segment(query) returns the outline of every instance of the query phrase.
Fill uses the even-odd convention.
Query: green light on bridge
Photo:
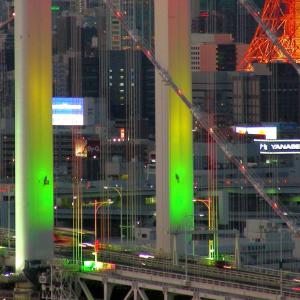
[[[116,265],[112,263],[109,263],[97,261],[98,262],[92,261],[84,261],[83,266],[82,265],[81,271],[86,272],[100,271],[109,270],[114,270],[116,267]]]
[[[60,11],[60,7],[56,5],[52,5],[54,6],[51,6],[51,11]]]

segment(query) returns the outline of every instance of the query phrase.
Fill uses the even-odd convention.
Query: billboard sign
[[[259,135],[263,135],[267,138],[265,139],[277,139],[277,127],[261,126],[263,127],[252,127],[236,126],[235,128],[235,132],[239,134]]]
[[[300,140],[255,140],[255,142],[257,142],[259,146],[259,150],[260,154],[300,154]]]
[[[79,138],[75,140],[75,156],[78,157],[82,157],[86,158],[87,156],[87,140],[84,138]]]
[[[84,117],[83,98],[71,98],[59,97],[55,97],[53,98],[52,107],[52,123],[53,125],[76,126],[84,125]]]
[[[85,138],[79,138],[75,140],[75,156],[84,158],[91,157],[95,159],[100,157],[100,144],[99,140],[97,141],[90,141]]]

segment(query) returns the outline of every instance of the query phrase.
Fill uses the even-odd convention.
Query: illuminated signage
[[[83,113],[84,115],[83,104],[83,98],[71,98],[55,97],[53,98],[52,107],[52,124],[54,125],[58,125],[75,126],[84,125],[83,118],[84,120]]]
[[[258,143],[259,147],[260,154],[300,154],[300,140],[256,140],[254,141]]]
[[[125,138],[125,128],[120,128],[120,137],[123,141]]]
[[[239,134],[259,135],[265,135],[266,139],[273,140],[273,139],[277,139],[277,127],[248,127],[236,126],[235,128],[235,132]]]
[[[75,140],[75,153],[76,157],[82,157],[86,158],[87,156],[87,140],[83,138],[79,138]]]
[[[90,157],[95,158],[93,159],[99,158],[100,154],[100,142],[98,141],[88,141],[87,139],[83,138],[79,138],[75,140],[75,153],[76,157],[81,157],[85,158]]]

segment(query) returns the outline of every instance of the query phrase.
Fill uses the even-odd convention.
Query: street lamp
[[[196,202],[204,204],[207,207],[208,211],[208,227],[210,230],[212,226],[211,221],[211,200],[209,199],[193,199],[193,202]]]
[[[122,245],[123,243],[123,201],[122,190],[122,186],[118,187],[118,185],[114,186],[104,186],[105,191],[106,190],[111,189],[115,191],[118,195],[120,199],[120,240]]]
[[[98,252],[97,246],[97,242],[96,244],[97,238],[97,213],[100,208],[105,205],[109,205],[113,204],[113,201],[110,199],[106,200],[108,201],[103,201],[97,202],[97,200],[95,200],[93,204],[94,206],[94,242],[95,258],[95,262],[97,262],[97,250]]]
[[[57,210],[58,208],[56,204],[54,207],[55,218],[55,222],[54,223],[56,224],[54,224],[57,228]]]
[[[193,199],[193,202],[200,203],[204,205],[205,205],[208,210],[208,230],[213,230],[214,234],[213,232],[214,239],[213,240],[209,240],[208,249],[209,247],[209,258],[214,258],[218,256],[217,251],[216,232],[217,229],[215,225],[215,220],[216,216],[214,214],[214,208],[212,200],[209,198],[207,199]]]

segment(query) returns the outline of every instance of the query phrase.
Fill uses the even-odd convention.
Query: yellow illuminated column
[[[52,234],[53,224],[53,163],[52,120],[52,70],[51,21],[51,0],[15,0],[15,133],[16,155],[16,208],[16,271],[22,271],[25,261],[51,259],[53,255],[53,238]]]
[[[193,227],[193,161],[192,138],[192,116],[190,111],[173,90],[163,82],[160,76],[156,73],[156,89],[155,93],[156,101],[156,191],[157,206],[156,208],[157,248],[166,253],[174,253],[175,248],[179,254],[183,254],[191,240],[191,234],[187,234]],[[188,98],[192,100],[191,93],[190,37],[190,0],[155,0],[155,48],[156,58],[169,73],[177,85]]]

